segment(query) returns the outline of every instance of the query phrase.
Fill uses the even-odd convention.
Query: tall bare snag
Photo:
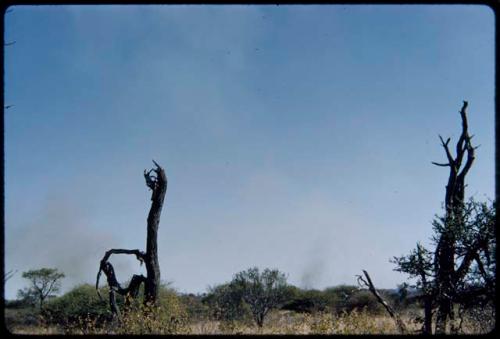
[[[147,220],[147,229],[146,252],[136,249],[132,250],[124,249],[112,249],[107,251],[101,261],[96,281],[96,288],[99,295],[98,285],[100,276],[102,271],[106,275],[109,288],[109,299],[110,305],[113,315],[120,317],[120,312],[116,302],[116,293],[125,296],[125,303],[128,304],[131,298],[135,298],[138,294],[140,286],[144,282],[144,303],[147,305],[153,305],[157,303],[160,283],[160,270],[158,258],[158,252],[157,237],[161,212],[167,188],[167,178],[165,174],[164,169],[153,160],[155,167],[148,171],[144,170],[144,175],[147,187],[152,191],[151,200],[152,201]],[[112,254],[126,254],[135,255],[140,264],[145,263],[147,276],[139,275],[134,275],[127,287],[122,287],[116,277],[113,266],[108,260]],[[150,174],[154,172],[155,175]]]

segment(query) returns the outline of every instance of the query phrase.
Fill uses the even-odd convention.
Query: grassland
[[[250,322],[236,321],[221,321],[206,319],[195,319],[179,322],[174,327],[170,321],[146,321],[137,315],[133,315],[128,319],[129,323],[121,326],[117,324],[104,326],[96,326],[95,322],[82,319],[78,325],[67,327],[52,325],[43,325],[43,323],[29,325],[21,324],[6,324],[10,332],[17,334],[192,334],[196,335],[209,334],[229,334],[233,335],[244,334],[274,334],[278,335],[287,334],[293,335],[326,334],[399,334],[393,319],[386,315],[374,315],[364,311],[355,311],[338,315],[319,312],[312,314],[289,311],[275,310],[270,313],[263,327],[259,327]],[[490,332],[492,324],[478,323],[471,319],[465,319],[462,325],[461,334],[478,334]],[[402,317],[408,328],[408,334],[419,334],[420,325],[413,320],[419,315],[410,313]]]

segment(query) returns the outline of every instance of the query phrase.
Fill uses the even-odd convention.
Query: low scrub
[[[118,327],[117,319],[113,319],[107,298],[108,294],[108,288],[100,288],[100,293],[103,297],[102,301],[97,294],[94,286],[84,284],[76,287],[62,296],[54,299],[47,303],[42,312],[42,317],[44,326],[58,325],[67,333],[132,333],[136,334],[151,333],[174,333],[181,330],[188,318],[186,308],[175,291],[163,285],[160,289],[158,306],[145,308],[142,302],[142,298],[135,299],[129,307],[124,307],[124,298],[120,296],[116,300],[122,315],[122,323]]]
[[[105,299],[101,300],[96,293],[95,287],[88,284],[84,284],[74,288],[62,296],[47,302],[42,312],[43,319],[48,324],[57,324],[65,327],[69,327],[83,319],[91,319],[99,323],[103,322],[111,317],[108,304]],[[107,297],[107,289],[102,289],[101,294]]]

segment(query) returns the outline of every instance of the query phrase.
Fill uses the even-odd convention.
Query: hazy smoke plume
[[[60,199],[50,200],[42,210],[39,218],[26,225],[22,225],[14,229],[10,228],[6,233],[5,246],[5,270],[15,269],[19,272],[6,283],[6,296],[9,300],[14,297],[17,290],[27,285],[27,281],[21,277],[23,271],[45,267],[57,268],[66,275],[62,283],[63,291],[83,282],[94,283],[98,268],[99,262],[105,251],[115,245],[119,246],[112,235],[98,230],[87,224],[84,211]],[[139,269],[131,265],[131,260],[119,258],[113,261],[119,280],[127,280],[130,276],[131,271]]]
[[[318,288],[321,282],[324,275],[325,267],[325,262],[324,258],[319,258],[315,261],[311,261],[307,266],[303,272],[300,280],[302,288],[307,289]]]
[[[306,289],[319,288],[320,285],[322,285],[325,273],[326,267],[326,258],[328,254],[324,238],[318,238],[313,242],[313,246],[309,250],[307,257],[306,265],[302,272],[300,280],[300,284],[302,288]]]

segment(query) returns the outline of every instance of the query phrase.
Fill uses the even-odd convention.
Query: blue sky
[[[321,288],[343,283],[356,284],[355,275],[367,268],[377,286],[392,288],[407,278],[394,270],[389,258],[409,252],[418,240],[427,245],[432,234],[431,219],[441,210],[448,170],[430,164],[445,159],[437,134],[456,140],[460,132],[459,110],[463,100],[469,100],[469,127],[479,147],[475,164],[469,174],[467,195],[483,200],[494,197],[494,13],[486,6],[296,6],[17,6],[5,16],[5,41],[17,41],[5,49],[5,102],[12,107],[5,111],[5,268],[19,271],[6,285],[6,296],[11,299],[24,283],[20,273],[31,268],[56,267],[65,272],[64,289],[83,282],[93,283],[100,258],[108,248],[145,248],[145,228],[150,196],[141,173],[155,160],[165,167],[169,184],[158,236],[162,278],[183,292],[203,292],[209,286],[230,280],[234,273],[252,266],[278,268],[288,274],[290,282],[303,287]],[[118,279],[127,280],[133,272],[142,271],[131,258],[115,258]]]

